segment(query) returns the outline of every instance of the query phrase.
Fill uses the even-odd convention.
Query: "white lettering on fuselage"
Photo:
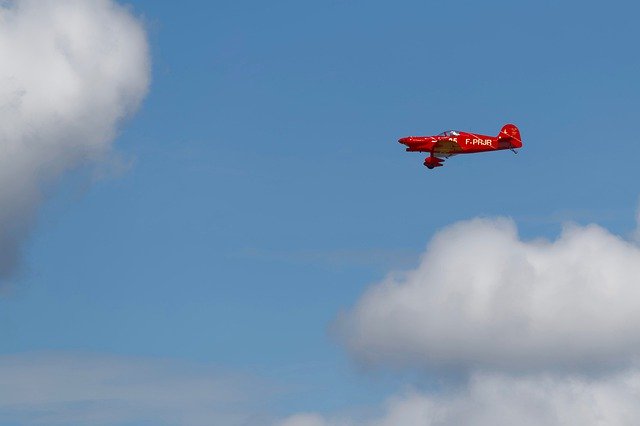
[[[471,138],[466,138],[465,140],[465,144],[468,145],[472,145],[489,146],[493,143],[491,139],[481,139],[477,138],[469,139]]]

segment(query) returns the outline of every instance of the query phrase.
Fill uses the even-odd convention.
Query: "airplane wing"
[[[441,140],[436,143],[433,148],[433,152],[436,154],[441,154],[451,156],[464,151],[458,143],[458,142],[452,139],[448,140]]]

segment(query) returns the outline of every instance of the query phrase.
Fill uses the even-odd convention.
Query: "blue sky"
[[[407,385],[436,386],[419,373],[370,371],[354,362],[330,333],[337,314],[351,307],[366,288],[392,271],[414,267],[433,233],[454,222],[479,216],[513,217],[524,239],[557,236],[564,221],[597,222],[621,236],[633,231],[638,196],[636,123],[640,65],[636,3],[532,2],[327,1],[323,2],[193,1],[182,3],[140,0],[127,2],[146,23],[153,64],[151,89],[138,114],[121,129],[115,146],[130,167],[114,176],[90,184],[92,172],[84,169],[67,174],[49,194],[24,251],[23,268],[0,300],[1,354],[55,351],[169,359],[256,377],[279,389],[269,406],[278,416],[305,411],[333,412],[377,403]],[[433,172],[423,167],[421,154],[405,153],[397,138],[413,134],[434,134],[451,127],[494,135],[507,121],[519,125],[525,145],[517,157],[507,152],[454,158]]]

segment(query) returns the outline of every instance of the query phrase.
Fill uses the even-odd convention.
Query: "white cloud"
[[[430,243],[417,268],[402,274],[392,274],[366,292],[352,309],[340,316],[335,325],[346,346],[360,361],[392,367],[413,367],[466,373],[464,385],[456,385],[444,375],[443,389],[427,393],[414,391],[392,398],[373,416],[300,414],[284,419],[278,426],[379,426],[412,425],[418,426],[489,425],[640,425],[640,247],[598,226],[567,226],[555,241],[524,241],[519,238],[515,224],[507,218],[472,220],[455,224],[438,233]]]
[[[21,245],[27,234],[43,192],[65,171],[82,164],[99,159],[108,153],[120,122],[136,110],[146,94],[149,83],[149,55],[145,31],[140,22],[125,8],[110,0],[17,0],[0,2],[0,278],[6,278],[16,269]]]
[[[0,423],[17,423],[23,425],[52,425],[75,424],[110,425],[139,423],[194,426],[218,424],[231,426],[267,423],[259,414],[258,401],[265,400],[266,386],[254,380],[222,374],[205,366],[195,366],[149,358],[137,358],[81,354],[56,353],[4,356],[0,356]]]
[[[570,377],[561,378],[550,376],[513,377],[491,374],[473,374],[467,387],[438,395],[423,394],[415,392],[389,400],[381,417],[369,420],[326,419],[318,415],[292,416],[278,426],[340,426],[344,425],[379,426],[409,425],[414,426],[443,426],[472,425],[476,426],[527,425],[546,425],[550,426],[573,425],[596,426],[600,425],[619,426],[640,424],[640,371],[632,370],[598,380]]]
[[[312,413],[303,413],[294,415],[284,420],[277,425],[279,426],[328,426],[331,424],[324,419],[321,415]]]
[[[349,350],[361,360],[395,366],[413,366],[431,368],[497,369],[506,371],[549,370],[581,371],[617,367],[634,359],[640,354],[640,248],[597,226],[567,226],[557,241],[521,241],[513,222],[507,219],[477,219],[452,225],[436,235],[431,242],[418,267],[402,276],[392,275],[368,291],[351,310],[338,319],[337,328]]]

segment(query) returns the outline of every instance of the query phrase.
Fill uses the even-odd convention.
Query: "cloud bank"
[[[155,359],[67,353],[40,353],[8,356],[0,356],[0,423],[28,425],[65,425],[76,424],[107,425],[142,424],[200,426],[216,424],[229,425],[268,424],[257,414],[260,410],[255,403],[269,394],[264,386],[256,380],[222,374],[204,366],[194,366]]]
[[[560,378],[546,375],[523,377],[513,377],[497,374],[474,374],[465,388],[438,395],[424,394],[414,392],[388,400],[381,416],[371,419],[356,419],[345,417],[326,418],[317,414],[299,414],[283,420],[278,426],[395,426],[400,425],[423,426],[447,426],[468,425],[481,426],[512,425],[534,426],[543,425],[553,426],[570,425],[598,425],[619,426],[640,424],[640,370],[630,370],[607,378],[593,380],[577,377]]]
[[[392,275],[363,295],[354,308],[339,318],[337,328],[345,345],[356,358],[371,363],[388,366],[508,371],[589,371],[628,366],[640,355],[640,248],[598,226],[567,226],[556,241],[524,241],[519,238],[515,224],[509,219],[475,219],[448,227],[433,238],[418,267],[401,276]]]
[[[0,2],[0,279],[7,279],[17,268],[21,246],[28,233],[44,191],[55,182],[63,172],[103,157],[109,150],[122,120],[137,110],[148,89],[150,74],[148,45],[143,25],[125,8],[112,0],[16,0]]]

